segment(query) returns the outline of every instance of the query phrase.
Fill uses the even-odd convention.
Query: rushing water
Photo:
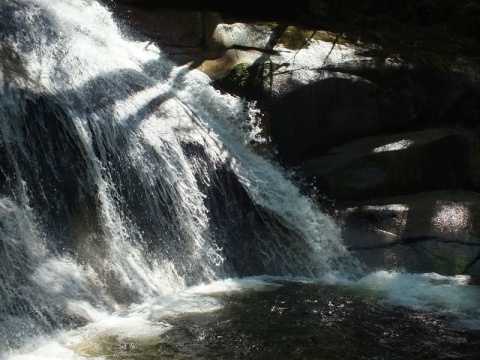
[[[356,350],[344,346],[362,340],[344,335],[342,326],[332,333],[326,330],[331,324],[357,327],[373,318],[366,327],[379,329],[379,317],[432,319],[460,335],[451,338],[469,344],[462,353],[468,357],[478,351],[478,342],[471,342],[478,328],[480,291],[464,277],[450,278],[432,274],[363,273],[361,265],[344,250],[337,225],[305,197],[278,166],[255,154],[250,144],[261,141],[254,104],[217,92],[202,73],[172,64],[158,48],[123,31],[108,10],[93,0],[4,0],[0,5],[0,94],[0,190],[0,359],[73,359],[96,358],[119,359],[257,357],[354,358]],[[328,304],[352,297],[343,303],[337,324],[316,316],[328,313]],[[395,349],[394,345],[371,352],[357,348],[366,357],[410,356]],[[301,345],[303,337],[292,334],[305,329],[311,345]],[[372,334],[363,341],[379,341],[383,336]],[[410,320],[396,334],[408,331]],[[426,333],[429,337],[439,327],[433,326]],[[394,311],[392,305],[411,310]],[[291,350],[304,346],[296,355]],[[432,341],[439,346],[442,337]],[[451,354],[459,352],[453,344]]]

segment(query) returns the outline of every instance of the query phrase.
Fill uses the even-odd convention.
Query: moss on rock
[[[264,64],[252,64],[244,62],[236,65],[223,77],[215,81],[216,86],[225,91],[247,99],[257,99],[262,97],[269,92],[269,86],[268,79],[265,78],[264,73]]]

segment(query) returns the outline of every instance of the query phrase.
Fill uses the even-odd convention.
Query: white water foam
[[[79,359],[103,359],[102,355],[105,351],[101,345],[113,340],[118,343],[130,342],[151,347],[160,342],[159,336],[172,329],[167,319],[189,313],[198,313],[213,312],[223,308],[223,303],[216,295],[222,293],[229,294],[237,292],[262,291],[270,291],[282,286],[282,283],[291,281],[308,282],[318,282],[331,285],[338,285],[376,298],[379,303],[388,306],[400,306],[419,311],[447,315],[457,324],[478,331],[480,322],[479,304],[480,298],[480,289],[476,286],[468,285],[468,276],[443,276],[433,273],[415,274],[380,271],[370,274],[356,282],[329,276],[320,280],[286,277],[269,277],[265,276],[237,279],[226,279],[207,284],[190,287],[182,291],[151,298],[141,304],[132,304],[128,310],[114,315],[92,310],[95,321],[79,329],[61,333],[56,336],[48,338],[39,338],[34,344],[11,353],[8,360]]]
[[[217,311],[223,308],[223,303],[217,298],[210,296],[222,293],[229,293],[249,291],[267,291],[275,289],[282,285],[272,281],[283,279],[270,277],[253,277],[240,279],[225,279],[211,283],[194,286],[178,291],[151,298],[141,304],[133,304],[127,309],[118,313],[112,314],[91,308],[85,303],[77,305],[88,312],[92,322],[78,329],[63,332],[47,337],[39,337],[32,341],[29,345],[11,352],[8,356],[8,360],[27,360],[60,359],[67,360],[90,359],[104,359],[102,345],[110,341],[121,342],[133,342],[138,345],[153,346],[160,341],[159,337],[173,327],[168,323],[168,318],[182,315],[188,313],[201,313]]]
[[[480,287],[469,284],[471,277],[463,275],[446,276],[435,273],[414,274],[383,270],[369,274],[355,281],[342,279],[334,276],[328,275],[323,278],[321,282],[344,285],[362,292],[366,291],[376,297],[380,304],[403,307],[411,309],[449,315],[457,323],[468,328],[478,330],[480,329]]]
[[[162,302],[151,305],[158,313],[179,303],[172,292],[181,291],[189,284],[212,281],[229,275],[221,264],[226,260],[211,224],[203,187],[212,186],[217,168],[224,167],[233,174],[252,203],[264,212],[266,230],[259,256],[264,264],[283,274],[294,272],[315,275],[343,266],[341,260],[349,258],[341,242],[339,228],[287,179],[282,169],[252,152],[248,145],[252,140],[261,141],[254,106],[238,98],[221,94],[210,85],[210,79],[200,72],[176,66],[165,58],[159,48],[142,41],[127,38],[109,11],[94,0],[10,0],[1,4],[2,39],[18,57],[23,70],[19,79],[2,88],[1,139],[14,169],[9,181],[12,197],[5,200],[6,207],[16,211],[5,211],[2,218],[7,227],[23,230],[6,232],[1,244],[8,248],[8,267],[1,269],[7,279],[0,289],[8,300],[5,313],[16,313],[0,331],[0,339],[8,339],[7,349],[14,347],[30,335],[52,331],[70,319],[97,321],[85,303],[99,311],[121,311],[132,301],[141,303],[158,295],[166,296]],[[69,207],[72,198],[49,186],[65,187],[65,182],[78,182],[78,205]],[[74,169],[84,171],[70,178],[57,168],[63,155],[68,162],[85,164]],[[187,157],[184,143],[198,145],[205,152],[205,159]],[[58,152],[49,142],[50,138],[63,141]],[[48,133],[51,126],[66,129],[66,133]],[[134,217],[129,208],[140,207],[140,219]],[[51,228],[65,230],[61,240]],[[34,140],[35,132],[45,131],[44,138]],[[72,149],[81,153],[77,158],[68,158]],[[140,224],[154,227],[148,235]],[[33,180],[31,174],[51,176]],[[34,208],[35,198],[44,208]],[[84,199],[93,197],[94,207]],[[90,228],[83,222],[93,218]],[[139,180],[130,184],[130,175]],[[158,253],[148,248],[160,246]],[[39,125],[31,130],[32,122]]]
[[[259,278],[229,279],[186,288],[188,282],[206,283],[227,275],[217,270],[225,259],[214,241],[214,229],[210,229],[204,194],[197,185],[199,163],[192,164],[182,151],[181,142],[189,139],[202,145],[212,163],[219,166],[227,162],[253,203],[266,211],[292,235],[289,251],[277,245],[284,233],[272,237],[272,245],[261,254],[288,274],[290,262],[306,265],[302,272],[306,277],[336,270],[336,275],[349,268],[347,253],[341,242],[339,229],[331,219],[317,210],[311,200],[301,195],[299,189],[287,179],[282,169],[250,151],[247,145],[251,140],[261,141],[255,122],[255,108],[240,99],[220,93],[210,86],[210,80],[202,73],[168,63],[158,48],[145,42],[126,39],[109,12],[93,0],[11,0],[0,5],[1,15],[11,17],[7,24],[15,29],[6,37],[21,57],[29,79],[16,89],[28,91],[34,100],[36,95],[45,94],[57,101],[73,120],[75,137],[82,147],[99,206],[105,255],[96,253],[96,247],[86,242],[86,253],[79,259],[54,248],[57,239],[46,236],[37,215],[45,209],[31,209],[29,194],[43,191],[41,187],[21,190],[26,183],[19,168],[15,168],[20,189],[15,196],[2,198],[0,209],[3,223],[1,244],[8,250],[9,261],[1,264],[0,268],[10,283],[0,283],[1,293],[9,298],[5,312],[16,312],[17,319],[7,319],[8,326],[0,330],[0,339],[22,340],[32,344],[21,349],[7,343],[8,359],[69,359],[100,358],[95,339],[112,338],[152,342],[171,327],[163,318],[189,312],[206,312],[221,309],[222,303],[211,294],[221,292],[272,289],[279,285]],[[152,199],[149,222],[163,221],[159,197],[170,190],[169,204],[179,219],[176,230],[184,235],[190,246],[188,256],[174,253],[175,249],[165,248],[173,258],[154,256],[147,260],[142,230],[130,223],[119,194],[121,186],[112,180],[113,170],[109,170],[108,151],[120,152],[118,140],[129,140],[126,152],[119,154],[140,176],[144,198]],[[402,275],[384,272],[370,275],[350,285],[372,289],[383,294],[385,301],[404,306],[422,306],[438,312],[457,308],[471,317],[464,321],[475,323],[478,290],[447,278],[433,279],[431,275]],[[51,334],[30,339],[29,327],[40,326],[24,316],[36,311],[43,326],[55,327],[58,313],[90,322],[77,330],[48,330]],[[29,153],[20,138],[22,124],[9,124],[9,119],[24,113],[22,108],[2,114],[1,134],[9,154],[14,153],[12,144],[21,144],[19,153]],[[115,285],[126,287],[135,304],[121,304],[106,290]],[[25,107],[25,99],[2,89],[2,104],[11,109],[18,102]],[[209,185],[212,179],[200,173],[200,181]],[[150,106],[158,98],[162,103],[151,112]],[[25,302],[17,309],[14,305],[20,299]],[[272,225],[271,233],[279,230]],[[89,263],[90,257],[99,261]],[[139,119],[135,116],[148,113]]]

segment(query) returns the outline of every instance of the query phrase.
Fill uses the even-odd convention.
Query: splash
[[[327,273],[356,273],[357,265],[342,245],[339,228],[289,181],[282,169],[254,153],[248,145],[252,139],[261,140],[255,124],[256,109],[253,104],[215,91],[205,74],[172,64],[158,48],[122,30],[110,12],[94,0],[6,0],[0,5],[1,45],[0,147],[2,151],[1,170],[0,251],[0,341],[5,351],[16,347],[29,338],[100,321],[105,314],[120,313],[133,304],[140,304],[152,297],[175,293],[190,286],[231,277],[263,274],[317,276]]]

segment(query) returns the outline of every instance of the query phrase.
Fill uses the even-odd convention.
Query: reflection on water
[[[414,311],[403,308],[379,305],[375,297],[339,287],[297,282],[286,282],[284,286],[269,292],[255,291],[217,295],[226,304],[222,310],[209,313],[186,314],[169,320],[173,328],[161,336],[160,342],[148,351],[150,358],[160,357],[184,359],[212,358],[233,359],[407,359],[435,359],[448,358],[477,359],[480,354],[480,343],[479,332],[462,329],[451,324],[446,317],[423,311]],[[108,344],[118,349],[131,347],[128,342]],[[124,350],[124,358],[116,352],[115,359],[127,359],[132,353]]]
[[[465,285],[460,279],[435,276],[431,274],[406,274],[402,276],[379,272],[353,284],[339,284],[308,280],[289,280],[278,278],[250,278],[238,280],[224,280],[210,285],[191,288],[183,293],[154,299],[150,302],[136,306],[122,319],[109,319],[97,324],[91,324],[58,343],[72,352],[67,358],[123,360],[135,359],[374,359],[478,359],[480,355],[480,328],[469,329],[457,322],[461,312],[478,314],[478,308],[459,309],[457,313],[445,312],[431,306],[411,307],[395,305],[388,285],[410,284],[418,289],[425,278],[424,288],[434,297],[445,291],[462,292],[478,297],[471,302],[478,302],[479,286]],[[12,359],[34,359],[47,358],[46,347],[34,357],[19,356]],[[404,298],[422,298],[426,305],[428,296],[412,290]],[[432,288],[428,290],[427,282]]]
[[[301,282],[285,282],[284,286],[269,292],[245,292],[219,296],[226,305],[221,311],[205,314],[187,314],[171,320],[172,330],[164,334],[156,349],[161,356],[183,359],[195,358],[250,359],[440,359],[444,358],[477,359],[480,354],[480,332],[460,328],[449,322],[449,318],[425,311],[413,311],[405,308],[381,305],[373,294],[366,294],[364,290]]]

